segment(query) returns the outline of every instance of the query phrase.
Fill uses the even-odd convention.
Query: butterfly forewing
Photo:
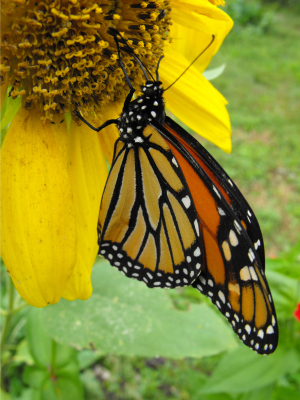
[[[263,270],[265,267],[265,263],[264,244],[262,234],[256,217],[250,206],[235,184],[221,166],[217,162],[196,139],[182,128],[174,121],[166,116],[165,127],[171,134],[177,138],[180,142],[188,151],[207,174],[224,197],[240,220],[255,248],[260,259]]]
[[[142,280],[150,287],[165,287],[169,288],[191,284],[200,273],[203,251],[197,215],[190,193],[180,167],[168,145],[152,126],[147,126],[138,140],[133,143],[125,144],[120,138],[115,147],[114,159],[108,180],[103,195],[99,217],[99,252],[113,265],[130,277]]]

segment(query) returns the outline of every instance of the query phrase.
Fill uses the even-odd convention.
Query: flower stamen
[[[109,102],[122,101],[128,90],[118,65],[117,49],[113,38],[109,33],[109,28],[117,29],[150,71],[155,71],[156,64],[163,51],[163,42],[169,38],[171,21],[169,15],[171,9],[169,0],[140,1],[136,0],[107,0],[104,4],[89,0],[74,1],[64,0],[59,1],[47,0],[38,2],[31,0],[2,0],[1,62],[0,67],[1,84],[9,78],[9,84],[13,86],[10,95],[14,98],[22,95],[23,105],[30,109],[32,102],[38,103],[44,119],[53,120],[54,113],[64,114],[70,109],[76,109],[86,116],[92,112],[101,117],[102,110]],[[128,54],[123,54],[123,61],[126,70],[135,88],[144,82],[139,68]]]

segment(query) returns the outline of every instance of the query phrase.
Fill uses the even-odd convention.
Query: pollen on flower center
[[[69,109],[78,109],[85,115],[91,112],[101,115],[101,111],[106,104],[123,98],[128,91],[118,60],[114,39],[108,32],[109,27],[117,29],[150,71],[154,70],[163,49],[163,41],[169,39],[170,16],[170,0],[125,0],[121,1],[109,0],[103,2],[72,0],[47,0],[43,1],[21,0],[2,0],[1,61],[0,70],[1,84],[9,77],[9,84],[13,86],[9,94],[14,98],[22,96],[23,103],[28,109],[34,101],[39,104],[44,113],[44,118],[52,120],[55,113],[65,114]],[[123,52],[122,57],[128,75],[136,87],[144,82],[139,66],[134,63],[132,57]]]

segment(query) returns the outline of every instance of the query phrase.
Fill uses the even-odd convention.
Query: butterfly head
[[[154,120],[161,124],[164,124],[165,117],[164,102],[162,95],[164,90],[162,89],[160,81],[147,81],[144,86],[141,86],[141,90],[142,94],[132,101],[129,104],[123,111],[118,121],[118,126],[122,139],[126,142],[132,142],[138,136],[140,136],[146,126],[150,124]]]

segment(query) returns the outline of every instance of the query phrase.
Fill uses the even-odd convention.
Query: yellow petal
[[[231,132],[229,116],[225,106],[227,102],[224,98],[203,76],[196,68],[191,67],[188,72],[181,77],[170,89],[163,93],[166,100],[166,107],[184,123],[201,136],[209,140],[227,152],[231,152]],[[182,70],[186,62],[183,56],[169,52],[160,64],[160,78],[166,87],[173,82]]]
[[[44,123],[40,119],[39,113],[34,110],[28,111],[21,107],[11,124],[4,140],[1,151],[2,158],[1,171],[1,249],[4,262],[20,295],[30,304],[37,307],[41,307],[58,302],[75,265],[76,257],[76,229],[74,208],[71,187],[64,161],[56,141],[53,129],[61,129],[59,124],[52,125],[49,121]]]
[[[231,29],[233,25],[232,19],[224,12],[216,6],[211,4],[206,0],[177,0],[173,2],[172,13],[173,24],[171,28],[170,35],[172,39],[172,43],[166,45],[166,49],[169,47],[186,57],[188,61],[188,65],[209,45],[212,40],[212,35],[216,36],[213,42],[197,61],[196,67],[202,72],[205,70],[212,57],[218,50],[224,39]]]
[[[223,6],[225,5],[225,0],[208,0],[209,2],[218,6],[220,5]]]
[[[84,124],[79,126],[72,120],[69,131],[69,174],[72,187],[76,215],[77,229],[77,261],[71,277],[62,296],[71,301],[78,298],[83,300],[89,298],[92,292],[92,287],[90,278],[92,269],[98,249],[97,224],[102,194],[106,181],[108,173],[104,154],[97,133]]]
[[[98,133],[100,142],[110,166],[111,165],[113,157],[115,141],[119,138],[119,132],[115,124],[113,124],[108,126],[102,130]],[[105,118],[99,125],[108,120],[112,119],[116,119],[120,116],[123,107],[123,103],[113,102],[104,110],[103,114]]]

